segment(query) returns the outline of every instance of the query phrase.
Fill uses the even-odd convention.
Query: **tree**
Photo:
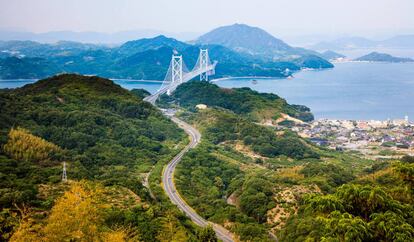
[[[185,232],[179,225],[177,220],[173,215],[171,212],[168,212],[165,218],[162,218],[161,223],[161,228],[158,232],[158,234],[157,239],[162,242],[174,242],[187,241],[188,238]]]
[[[350,214],[346,213],[341,213],[338,211],[334,211],[326,218],[321,218],[324,222],[326,231],[326,235],[322,241],[328,241],[335,240],[335,238],[339,238],[339,241],[353,241],[360,242],[369,240],[370,238],[369,228],[367,223],[359,217],[355,217]]]
[[[13,158],[17,160],[21,160],[31,162],[39,162],[47,160],[52,157],[56,156],[57,153],[61,153],[62,151],[58,146],[32,134],[28,130],[21,128],[16,129],[12,128],[8,135],[8,141],[3,147],[4,152]]]
[[[376,241],[384,240],[385,241],[410,241],[414,236],[414,230],[413,226],[408,223],[406,223],[403,217],[391,211],[388,211],[384,213],[376,213],[371,215],[371,221],[369,222],[369,226],[374,235]]]
[[[105,207],[101,200],[102,188],[93,184],[83,182],[78,183],[73,183],[69,191],[65,192],[63,196],[57,200],[47,220],[47,224],[44,229],[44,233],[46,238],[51,241],[57,241],[77,239],[83,241],[93,241],[101,236],[101,227],[104,221],[102,210]]]
[[[305,198],[305,202],[307,205],[307,210],[313,212],[325,213],[329,213],[337,210],[342,211],[344,211],[344,206],[341,201],[338,197],[334,195],[330,195],[322,196],[321,196],[316,195]]]
[[[216,234],[214,230],[211,225],[207,225],[209,226],[205,227],[202,229],[197,233],[197,237],[200,242],[217,242],[218,240],[216,236]]]

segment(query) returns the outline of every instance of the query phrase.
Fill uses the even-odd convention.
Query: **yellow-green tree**
[[[85,182],[81,182],[72,184],[71,188],[60,198],[56,202],[47,221],[44,231],[47,241],[68,241],[72,239],[79,241],[97,241],[100,236],[100,226],[103,222],[103,217],[102,210],[104,206],[101,200],[102,189],[98,186],[93,185]]]
[[[166,216],[166,218],[163,218],[162,223],[162,228],[159,232],[157,238],[159,241],[164,242],[177,242],[185,241],[189,240],[184,230],[178,225],[178,221],[177,220],[173,215],[172,213],[168,212]]]
[[[58,146],[39,137],[31,134],[28,130],[21,128],[12,128],[8,135],[8,141],[3,147],[4,152],[11,157],[17,160],[20,160],[32,162],[38,162],[42,161],[49,160],[53,155],[62,151]]]
[[[128,241],[131,237],[126,229],[121,228],[112,230],[104,225],[104,211],[107,206],[102,198],[103,191],[102,187],[93,183],[85,182],[73,182],[69,190],[65,192],[63,196],[58,199],[53,207],[49,216],[46,220],[43,227],[39,229],[39,223],[35,223],[29,218],[23,220],[11,239],[12,242],[29,241],[43,241],[47,242],[62,241],[71,241],[92,242],[97,241],[110,242],[119,242]],[[131,235],[135,238],[138,235]]]

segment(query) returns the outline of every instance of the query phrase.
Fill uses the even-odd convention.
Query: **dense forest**
[[[214,238],[214,233],[210,228],[203,230],[196,227],[163,196],[159,183],[150,181],[154,199],[148,189],[142,185],[145,176],[151,171],[158,177],[157,169],[170,159],[187,141],[185,134],[155,108],[148,103],[142,101],[140,96],[147,94],[141,90],[130,92],[106,79],[73,75],[59,75],[13,90],[3,90],[0,95],[0,125],[1,129],[0,174],[1,179],[0,200],[0,241],[63,241],[75,239],[81,241],[124,241],[128,240],[153,241],[179,241]],[[62,163],[66,162],[68,182],[62,182]]]

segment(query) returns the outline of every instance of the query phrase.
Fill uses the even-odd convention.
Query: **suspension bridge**
[[[167,94],[169,95],[181,84],[193,79],[198,76],[200,76],[200,81],[208,81],[208,76],[214,74],[215,68],[217,62],[211,63],[208,52],[208,49],[200,49],[200,52],[197,61],[195,65],[190,72],[183,61],[183,56],[179,55],[175,52],[172,56],[170,64],[166,75],[160,88],[153,94],[143,99],[149,103],[155,104],[156,100],[163,94]]]
[[[172,202],[177,205],[179,209],[185,213],[193,222],[202,227],[205,227],[211,225],[219,239],[225,242],[233,242],[233,235],[223,227],[206,220],[196,213],[194,209],[188,205],[180,195],[177,190],[174,183],[174,172],[177,165],[188,150],[197,146],[201,139],[201,134],[195,128],[176,117],[170,117],[173,122],[174,122],[188,134],[191,142],[180,152],[164,167],[162,175],[162,182],[164,190]],[[143,99],[146,101],[154,105],[159,96],[163,94],[167,94],[169,95],[181,84],[191,80],[197,76],[200,76],[200,81],[208,81],[209,74],[213,76],[217,62],[211,63],[209,57],[207,49],[201,49],[196,63],[193,69],[189,72],[184,63],[182,55],[175,53],[172,56],[169,68],[161,86],[158,91]]]

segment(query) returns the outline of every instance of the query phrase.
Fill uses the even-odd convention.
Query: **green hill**
[[[174,155],[187,140],[185,134],[173,123],[162,115],[160,111],[138,97],[136,92],[129,92],[107,79],[74,75],[58,75],[17,89],[0,92],[0,175],[1,179],[0,204],[1,209],[0,218],[1,241],[7,240],[14,231],[16,236],[39,236],[41,238],[51,238],[57,235],[49,232],[52,227],[61,231],[76,230],[75,224],[60,228],[58,224],[53,224],[53,216],[60,216],[61,222],[70,216],[75,216],[77,203],[66,208],[64,214],[52,215],[61,208],[53,205],[64,206],[72,196],[70,190],[79,189],[78,181],[84,180],[79,185],[90,192],[97,190],[100,195],[86,196],[85,201],[96,200],[94,204],[77,209],[87,209],[86,214],[96,214],[100,218],[88,218],[85,224],[92,223],[85,231],[92,232],[94,228],[116,234],[119,228],[133,238],[139,235],[139,241],[151,241],[160,236],[173,236],[166,230],[167,223],[177,229],[174,233],[181,238],[196,238],[197,229],[174,207],[165,199],[158,182],[151,183],[158,200],[151,198],[147,188],[142,185],[143,176],[154,168],[155,177],[160,177],[157,170]],[[61,183],[62,161],[66,161],[67,169],[68,183]],[[68,192],[65,198],[58,199],[64,192]],[[15,237],[17,241],[28,240]],[[82,216],[71,219],[82,220]],[[31,231],[25,235],[26,227]],[[62,232],[61,236],[68,232]]]
[[[182,106],[194,109],[197,104],[204,104],[209,106],[225,108],[256,122],[261,122],[269,120],[275,120],[281,117],[281,113],[287,114],[303,121],[309,121],[313,120],[313,116],[311,113],[309,108],[299,105],[290,105],[282,98],[275,94],[265,93],[260,93],[249,88],[233,88],[231,89],[221,88],[214,84],[207,82],[194,81],[180,85],[170,97],[164,95],[161,100],[163,102],[174,100]]]

